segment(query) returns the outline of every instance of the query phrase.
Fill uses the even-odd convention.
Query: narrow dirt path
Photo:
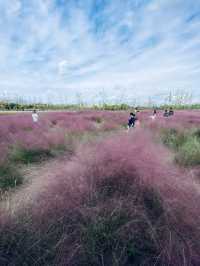
[[[18,208],[23,208],[24,203],[34,199],[37,199],[37,195],[38,191],[46,190],[46,184],[45,180],[49,179],[54,180],[56,176],[60,169],[64,169],[62,168],[67,165],[74,156],[69,154],[65,153],[54,158],[42,161],[43,162],[31,164],[20,167],[20,171],[23,176],[24,180],[23,184],[17,188],[6,193],[0,202],[0,208],[6,211],[11,213],[15,212]],[[81,142],[80,145],[87,145],[88,142],[99,141],[108,137],[109,138],[112,134],[116,135],[117,134],[121,134],[124,130],[112,132],[106,132],[105,135],[99,135],[94,138],[91,138],[91,140],[86,140]],[[75,148],[78,149],[79,145]]]
[[[6,192],[0,203],[0,209],[1,209],[11,214],[15,212],[18,208],[21,208],[24,204],[25,202],[29,202],[30,198],[35,198],[37,193],[41,188],[41,187],[45,186],[45,179],[50,178],[54,178],[55,174],[54,169],[58,169],[62,166],[63,168],[63,163],[66,164],[70,160],[69,156],[65,155],[64,155],[48,160],[49,161],[44,161],[38,164],[33,164],[25,166],[23,166],[20,170],[24,178],[24,183],[16,189]]]
[[[63,163],[63,161],[66,161],[70,160],[68,155],[64,154],[66,155],[59,156],[39,163],[33,164],[27,165],[29,166],[24,166],[21,170],[21,172],[24,178],[24,182],[25,181],[23,186],[26,186],[31,183],[34,178],[40,176],[40,177],[42,180],[48,171],[47,170],[51,168],[57,167],[59,163]]]

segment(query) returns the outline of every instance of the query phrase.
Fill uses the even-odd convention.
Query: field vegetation
[[[141,265],[198,266],[200,262],[200,119],[200,110],[186,110],[176,111],[174,116],[164,118],[161,110],[154,121],[150,116],[152,111],[144,110],[137,114],[139,122],[134,129],[128,131],[125,127],[129,113],[125,111],[80,110],[75,112],[40,112],[38,124],[32,122],[31,114],[27,112],[0,116],[0,189],[1,193],[0,208],[0,265],[19,266],[26,265],[71,266],[122,266]]]

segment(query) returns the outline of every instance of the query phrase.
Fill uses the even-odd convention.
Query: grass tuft
[[[183,166],[195,166],[200,164],[200,130],[198,129],[185,130],[181,131],[181,132],[175,129],[171,128],[172,129],[165,129],[162,133],[162,137],[161,137],[164,144],[175,151],[175,162]]]
[[[191,136],[187,138],[187,139],[179,149],[175,157],[176,163],[177,161],[180,165],[187,166],[192,166],[199,165],[200,163],[200,140],[196,137]]]
[[[25,164],[41,162],[41,161],[53,156],[50,150],[40,149],[28,149],[21,147],[15,147],[10,153],[10,160],[13,162],[17,163],[21,163]]]
[[[20,174],[16,168],[10,164],[5,164],[0,166],[0,189],[4,191],[4,190],[8,190],[22,184],[23,180],[22,176]]]

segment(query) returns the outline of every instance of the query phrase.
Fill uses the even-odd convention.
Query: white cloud
[[[104,87],[107,91],[108,97],[113,98],[113,93],[117,95],[116,87],[124,89],[130,95],[138,95],[142,91],[145,97],[164,92],[172,88],[189,88],[197,94],[200,82],[199,65],[200,53],[199,47],[200,41],[200,34],[199,30],[200,20],[198,13],[200,6],[200,1],[180,0],[153,0],[148,3],[142,0],[134,1],[127,1],[113,0],[106,5],[93,10],[91,5],[92,1],[85,1],[83,6],[74,1],[67,1],[61,6],[56,6],[55,1],[42,1],[38,0],[22,1],[18,0],[8,1],[0,0],[0,92],[6,89],[12,93],[17,91],[22,95],[33,95],[37,90],[37,94],[48,89],[65,95],[69,98],[81,91],[81,93],[88,87],[91,95],[95,95]],[[87,92],[84,97],[89,97]]]
[[[67,60],[63,60],[59,62],[58,65],[58,74],[61,75],[65,74],[67,71],[68,61]]]
[[[14,0],[10,1],[3,1],[6,2],[5,7],[5,12],[7,16],[9,16],[18,15],[20,11],[21,7],[21,3],[20,0]]]

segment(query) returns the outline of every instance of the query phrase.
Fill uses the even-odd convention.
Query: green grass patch
[[[175,129],[171,128],[172,129],[163,130],[161,134],[161,138],[164,144],[175,151],[175,162],[183,166],[195,166],[200,164],[200,129],[194,129],[179,131]]]
[[[180,164],[181,165],[188,166],[192,166],[199,165],[200,163],[200,141],[197,137],[191,136],[190,135],[187,139],[179,149],[175,157],[176,162]]]
[[[163,143],[170,148],[177,150],[184,144],[187,139],[187,134],[184,132],[180,132],[177,130],[173,128],[169,128],[171,129],[166,129],[162,131],[161,136]]]
[[[23,127],[24,131],[28,131],[28,132],[33,130],[33,128],[31,127],[24,127],[24,129]]]
[[[32,163],[36,163],[44,160],[50,157],[53,157],[51,150],[45,149],[28,149],[20,147],[16,147],[12,149],[9,155],[9,158],[12,162],[19,163],[27,164]]]
[[[194,136],[198,139],[200,140],[200,129],[195,129],[193,132],[193,136]]]
[[[22,184],[23,180],[23,178],[18,171],[13,165],[9,164],[5,164],[0,166],[0,189],[3,190],[8,190]]]
[[[99,124],[103,122],[103,119],[100,117],[93,117],[93,120],[97,123]]]

